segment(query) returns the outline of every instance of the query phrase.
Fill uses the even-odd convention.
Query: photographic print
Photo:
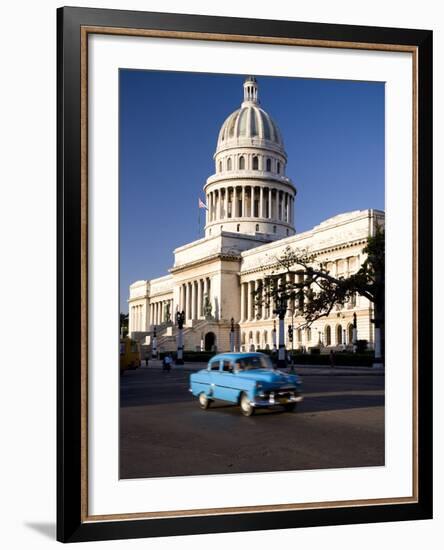
[[[58,540],[66,542],[424,519],[432,517],[431,224],[431,119],[432,35],[431,31],[62,7],[58,15]]]
[[[384,404],[385,400],[385,82],[272,77],[265,75],[241,75],[135,70],[119,69],[120,395],[119,476],[126,479],[385,466]]]

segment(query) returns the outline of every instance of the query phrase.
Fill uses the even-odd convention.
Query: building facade
[[[216,349],[223,352],[230,348],[230,331],[233,322],[235,329],[234,348],[245,351],[256,349],[272,349],[278,341],[276,315],[264,305],[257,309],[254,296],[264,277],[277,270],[277,260],[288,247],[316,254],[334,276],[347,276],[357,271],[365,259],[363,251],[369,236],[374,235],[377,227],[384,226],[384,212],[371,209],[340,214],[322,222],[309,231],[296,234],[294,224],[296,187],[286,173],[287,157],[279,128],[273,120],[259,105],[257,80],[252,76],[244,81],[244,99],[240,107],[227,118],[221,127],[214,156],[215,173],[207,179],[204,188],[206,199],[206,221],[204,237],[174,250],[174,264],[164,277],[134,282],[129,289],[129,334],[151,348],[155,329],[158,351],[172,351],[176,349],[177,328],[175,324],[176,311],[185,311],[184,350]],[[305,349],[320,347],[323,352],[352,346],[353,313],[357,320],[357,338],[367,340],[370,348],[374,345],[371,302],[357,295],[354,300],[304,329],[299,327],[304,324],[296,303],[289,303],[285,323],[285,340],[287,349]],[[293,342],[289,342],[288,327],[293,326]]]

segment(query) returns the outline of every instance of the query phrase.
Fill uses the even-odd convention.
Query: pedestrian
[[[330,350],[329,358],[330,362],[330,367],[333,368],[335,367],[335,362],[334,351],[332,350]]]
[[[167,354],[164,358],[164,369],[168,372],[170,372],[172,362],[172,358],[170,354]]]

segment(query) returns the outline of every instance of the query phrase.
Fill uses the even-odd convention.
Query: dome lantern
[[[251,76],[244,81],[244,101],[241,107],[243,107],[250,103],[259,104],[258,95],[258,87],[257,82],[255,77]]]

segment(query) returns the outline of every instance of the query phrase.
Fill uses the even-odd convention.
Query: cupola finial
[[[244,89],[244,102],[255,103],[259,103],[258,96],[258,86],[256,78],[253,76],[248,76],[245,80],[243,85]]]

